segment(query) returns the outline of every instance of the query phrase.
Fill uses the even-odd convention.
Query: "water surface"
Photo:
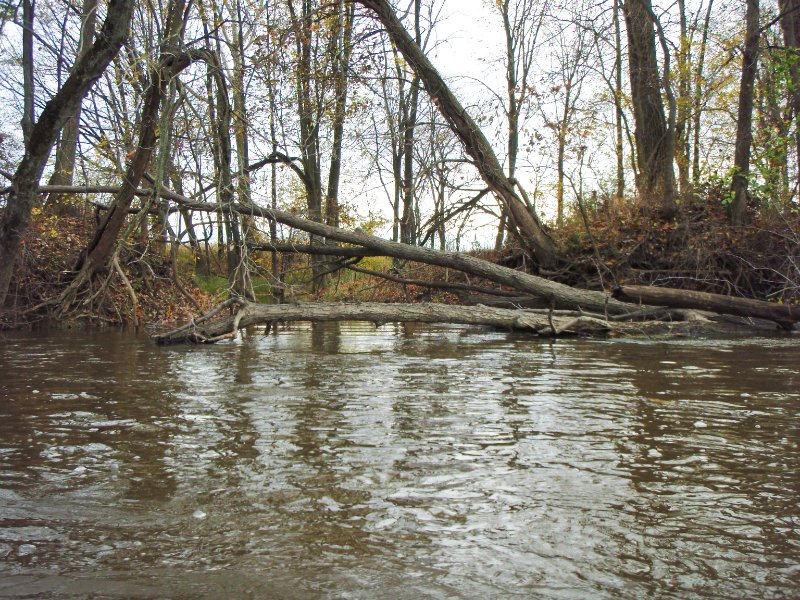
[[[476,329],[333,324],[317,327],[297,325],[265,337],[254,332],[238,342],[205,347],[157,347],[146,339],[119,332],[4,334],[0,349],[0,597],[229,598],[771,598],[800,597],[800,347],[796,340],[699,342],[539,340]]]

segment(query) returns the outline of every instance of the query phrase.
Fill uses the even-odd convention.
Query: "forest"
[[[1,27],[0,194],[0,328],[83,321],[137,325],[189,321],[157,340],[206,342],[229,338],[246,325],[305,320],[417,321],[476,324],[548,335],[727,334],[795,329],[800,314],[800,0],[678,0],[670,3],[647,0],[502,0],[461,3],[450,0],[286,0],[262,1],[4,0]]]

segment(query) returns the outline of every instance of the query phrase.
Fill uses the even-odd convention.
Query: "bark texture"
[[[753,136],[752,131],[752,117],[754,101],[754,87],[756,75],[760,33],[759,22],[759,0],[747,0],[746,21],[746,34],[739,94],[739,100],[737,116],[737,129],[735,145],[734,172],[732,187],[733,199],[730,208],[731,220],[734,225],[744,225],[747,204],[750,155]]]
[[[656,53],[655,27],[653,22],[651,0],[625,0],[623,5],[628,41],[629,68],[633,109],[635,124],[635,142],[638,160],[637,189],[644,200],[659,202],[669,212],[672,205],[672,156],[669,150],[669,138]]]
[[[555,316],[524,311],[482,306],[462,306],[431,303],[409,304],[367,303],[303,303],[271,305],[242,302],[237,313],[222,319],[205,324],[192,323],[180,329],[154,337],[159,344],[194,342],[199,343],[212,342],[234,336],[237,330],[252,325],[275,322],[306,321],[322,322],[335,321],[366,321],[380,325],[391,322],[447,323],[496,327],[511,330],[527,331],[543,335],[556,335],[585,333],[603,334],[612,327],[604,320],[583,316]]]
[[[543,336],[581,335],[599,337],[622,335],[630,336],[679,335],[727,336],[755,332],[752,328],[737,322],[708,320],[705,316],[692,312],[664,311],[654,316],[651,311],[645,311],[651,320],[639,322],[605,319],[600,316],[568,311],[511,309],[483,306],[457,306],[432,303],[408,304],[364,303],[303,303],[272,305],[251,303],[238,298],[233,298],[218,306],[206,315],[180,328],[153,337],[160,344],[195,343],[211,343],[236,337],[239,329],[260,324],[270,326],[277,322],[307,321],[316,322],[345,321],[368,321],[378,326],[391,322],[444,323],[491,327],[509,331],[521,331]]]
[[[784,327],[789,328],[800,319],[800,306],[794,305],[772,303],[751,299],[733,297],[703,292],[646,286],[623,286],[615,292],[616,297],[632,302],[637,302],[649,305],[704,310],[724,314],[765,319],[774,321]]]

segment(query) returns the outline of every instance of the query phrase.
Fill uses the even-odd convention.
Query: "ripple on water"
[[[400,326],[296,326],[269,336],[253,335],[238,343],[188,349],[158,348],[142,340],[113,333],[62,335],[11,334],[0,346],[0,391],[13,400],[0,408],[0,578],[0,596],[29,594],[35,577],[42,595],[75,588],[84,596],[116,589],[121,596],[387,597],[705,598],[797,595],[800,558],[798,373],[800,349],[784,342],[658,342],[534,341],[519,336],[453,327],[421,327],[412,333]]]

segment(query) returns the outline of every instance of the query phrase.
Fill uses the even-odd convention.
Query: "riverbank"
[[[800,296],[800,221],[796,212],[763,210],[748,227],[730,228],[721,202],[710,195],[690,198],[683,202],[676,218],[662,222],[647,211],[598,207],[574,215],[553,235],[564,256],[562,267],[550,271],[538,269],[512,242],[498,252],[487,250],[469,252],[463,255],[512,268],[509,274],[531,271],[545,280],[593,293],[618,291],[633,285],[645,285],[765,300],[777,306],[796,307]],[[84,320],[104,324],[166,325],[189,321],[229,296],[229,281],[226,258],[212,245],[176,248],[153,236],[129,239],[118,255],[119,268],[104,275],[81,300],[64,312],[58,298],[70,281],[79,250],[87,244],[95,226],[94,216],[87,212],[81,217],[58,217],[37,212],[24,241],[22,255],[10,291],[1,325],[6,328],[32,325],[43,321],[73,323]],[[520,291],[506,275],[488,279],[447,267],[389,258],[365,251],[355,259],[330,258],[324,284],[311,287],[311,260],[303,251],[308,246],[283,244],[281,253],[252,249],[248,261],[256,301],[271,302],[276,292],[287,302],[386,302],[485,305],[500,308],[553,309],[551,302],[534,293]],[[603,317],[608,308],[596,303],[590,311]],[[279,257],[278,276],[272,264],[273,256]]]

